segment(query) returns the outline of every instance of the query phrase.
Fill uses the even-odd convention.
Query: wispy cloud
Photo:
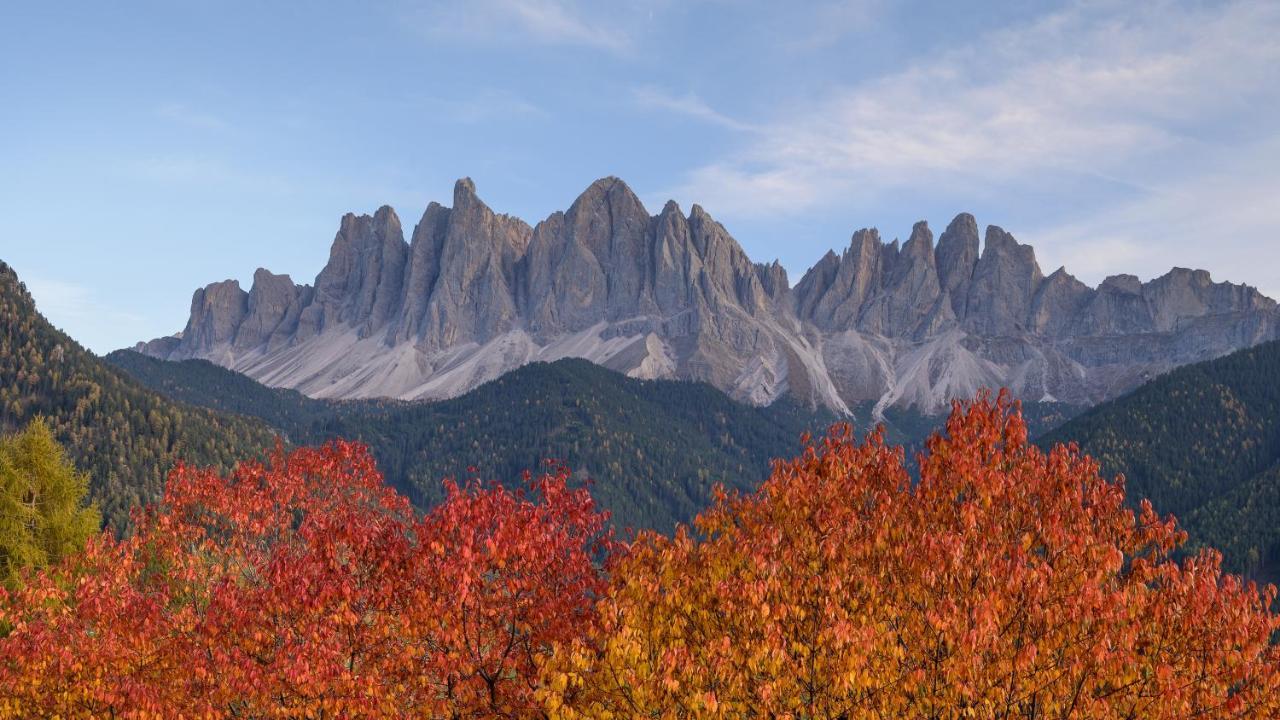
[[[876,26],[885,4],[882,0],[830,0],[816,4],[812,9],[812,15],[804,17],[808,27],[794,36],[790,43],[791,48],[810,49],[830,45],[854,33],[866,31]]]
[[[1027,25],[993,32],[968,45],[858,86],[837,89],[771,122],[746,138],[736,153],[693,170],[675,195],[700,197],[709,205],[744,215],[802,211],[851,196],[865,197],[880,188],[928,183],[981,183],[994,187],[1033,178],[1042,183],[1054,175],[1111,175],[1139,185],[1144,180],[1132,171],[1148,159],[1195,142],[1194,128],[1219,114],[1238,113],[1261,96],[1275,101],[1274,67],[1280,64],[1280,6],[1269,3],[1243,3],[1199,9],[1171,3],[1145,4],[1089,3],[1076,5]]]
[[[591,48],[614,53],[625,53],[631,50],[634,40],[625,21],[630,14],[603,3],[579,2],[575,0],[438,0],[411,6],[405,14],[407,21],[414,29],[438,40],[495,43],[508,43],[514,40],[546,45],[564,45]]]
[[[296,189],[296,183],[285,177],[266,173],[232,164],[218,157],[199,154],[168,154],[134,158],[120,164],[116,169],[121,175],[132,180],[157,183],[168,185],[175,184],[230,187],[257,193],[278,195],[293,193]]]
[[[214,114],[196,109],[184,103],[172,102],[166,102],[156,107],[156,114],[163,119],[190,128],[202,130],[223,130],[229,127],[228,123],[222,118]]]
[[[477,92],[465,97],[453,98],[432,97],[424,102],[434,115],[459,124],[473,124],[491,121],[509,121],[514,118],[544,118],[549,116],[548,112],[538,105],[517,94],[508,91],[491,89]]]
[[[1275,200],[1280,194],[1280,138],[1273,137],[1247,144],[1192,176],[1172,179],[1149,192],[1096,213],[1086,214],[1068,222],[1028,228],[1021,237],[1035,245],[1047,268],[1065,264],[1075,275],[1092,284],[1116,272],[1131,272],[1147,279],[1164,273],[1173,265],[1212,269],[1215,279],[1251,283],[1270,296],[1280,300],[1280,265],[1266,257],[1273,251],[1277,227]]]
[[[654,86],[647,85],[632,89],[632,99],[641,108],[678,114],[735,131],[747,131],[755,129],[752,125],[735,119],[716,110],[695,94],[674,95]]]

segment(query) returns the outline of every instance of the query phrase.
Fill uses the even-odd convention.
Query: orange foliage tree
[[[1122,481],[1105,481],[1094,461],[1062,446],[1046,454],[1027,442],[1025,425],[1004,395],[955,408],[945,431],[927,442],[916,484],[904,469],[902,450],[886,447],[878,433],[856,444],[847,427],[835,429],[793,461],[778,464],[757,493],[721,497],[696,523],[696,532],[640,536],[616,568],[591,635],[561,647],[544,669],[543,704],[550,717],[779,718],[1280,718],[1280,650],[1270,641],[1280,622],[1269,610],[1276,594],[1222,573],[1218,554],[1209,551],[1177,562],[1170,554],[1185,539],[1171,518],[1161,519],[1145,501],[1137,514],[1125,506]]]
[[[270,464],[243,464],[230,479],[183,466],[171,475],[162,504],[136,516],[137,533],[120,542],[105,534],[91,541],[84,553],[51,571],[30,577],[19,590],[0,603],[0,717],[385,717],[389,716],[484,717],[537,715],[538,661],[553,645],[584,636],[596,618],[591,605],[606,587],[599,562],[613,550],[604,514],[596,511],[586,490],[567,487],[567,472],[559,468],[526,483],[528,494],[493,486],[450,486],[447,502],[421,519],[382,480],[365,448],[338,441],[318,450],[278,451]]]

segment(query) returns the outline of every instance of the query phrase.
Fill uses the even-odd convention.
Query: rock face
[[[843,412],[860,403],[910,406],[933,413],[983,387],[1008,386],[1025,399],[1091,404],[1114,396],[1173,366],[1214,357],[1279,336],[1280,314],[1275,303],[1248,286],[1213,282],[1207,272],[1178,269],[1147,283],[1119,274],[1092,289],[1060,269],[1045,278],[1031,249],[997,226],[988,226],[981,247],[976,219],[965,213],[953,219],[936,243],[926,222],[916,223],[906,243],[883,242],[875,229],[858,230],[842,254],[829,252],[792,287],[780,264],[754,264],[725,229],[697,204],[686,216],[673,201],[652,217],[623,181],[607,177],[594,183],[564,212],[556,212],[534,227],[486,207],[469,178],[457,182],[451,207],[430,203],[406,243],[400,220],[389,206],[371,215],[343,216],[327,263],[311,287],[259,268],[248,293],[231,280],[196,290],[187,327],[178,335],[138,344],[143,353],[166,359],[206,358],[271,385],[295,388],[314,397],[434,399],[455,396],[528,362],[574,356],[643,378],[673,377],[708,381],[739,399],[764,405],[784,396]]]

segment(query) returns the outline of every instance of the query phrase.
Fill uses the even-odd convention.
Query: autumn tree
[[[41,418],[36,418],[21,432],[0,439],[0,583],[11,588],[25,568],[39,568],[58,563],[66,556],[81,549],[88,537],[99,530],[101,521],[96,508],[86,504],[89,482],[86,475],[78,471],[55,439],[47,423]]]
[[[446,502],[425,517],[416,530],[427,550],[426,562],[416,567],[418,591],[438,600],[419,604],[411,623],[431,693],[419,707],[438,717],[537,717],[540,665],[554,646],[586,636],[596,619],[592,604],[607,588],[601,565],[618,551],[606,526],[607,515],[596,511],[587,489],[568,487],[569,470],[558,467],[537,479],[526,478],[527,492],[511,492],[501,486],[448,485]]]
[[[1208,551],[1177,561],[1170,555],[1185,538],[1172,519],[1159,517],[1145,501],[1136,513],[1125,504],[1123,481],[1102,479],[1097,464],[1068,446],[1045,453],[1028,444],[1022,417],[1004,396],[955,407],[943,434],[932,437],[920,458],[918,483],[904,470],[902,450],[885,446],[878,432],[857,444],[847,427],[838,427],[791,462],[779,463],[757,493],[722,496],[695,524],[672,537],[644,534],[615,569],[609,593],[598,603],[600,621],[593,635],[561,647],[545,668],[544,706],[551,717],[1010,718],[1260,718],[1280,715],[1280,650],[1270,641],[1280,622],[1270,610],[1276,589],[1261,590],[1221,571],[1219,555]]]
[[[461,717],[526,716],[536,711],[539,661],[555,643],[586,635],[596,618],[590,604],[605,587],[598,562],[612,544],[586,490],[568,488],[567,473],[557,470],[528,481],[528,495],[477,483],[451,488],[446,504],[422,518],[385,484],[364,447],[337,441],[320,449],[278,450],[269,464],[245,463],[230,477],[182,466],[170,475],[162,503],[136,515],[137,533],[120,542],[105,534],[93,539],[82,554],[50,570],[0,603],[0,619],[14,627],[0,648],[0,717],[152,717],[181,711],[201,717]]]

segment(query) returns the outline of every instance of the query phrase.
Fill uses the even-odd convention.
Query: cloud
[[[296,183],[287,178],[254,171],[231,164],[220,158],[196,154],[170,154],[135,158],[125,161],[116,166],[116,171],[128,179],[165,185],[175,184],[230,188],[257,193],[275,195],[288,195],[298,190]]]
[[[627,19],[634,15],[631,8],[571,0],[439,0],[411,6],[405,15],[410,26],[436,40],[481,42],[488,44],[505,44],[514,40],[552,46],[576,46],[623,54],[631,51],[634,41]]]
[[[1271,137],[1240,147],[1194,176],[1175,179],[1139,196],[1098,213],[1090,213],[1069,222],[1032,227],[1020,236],[1034,245],[1047,268],[1065,264],[1075,275],[1092,284],[1120,271],[1137,274],[1145,279],[1161,275],[1172,266],[1212,269],[1215,281],[1248,282],[1272,298],[1280,298],[1280,263],[1275,262],[1276,200],[1280,195],[1280,138]]]
[[[1194,150],[1204,126],[1243,114],[1260,101],[1274,107],[1277,94],[1273,70],[1280,62],[1280,4],[1240,3],[1204,9],[1173,4],[1081,3],[1026,24],[997,31],[892,74],[833,91],[761,126],[730,155],[692,170],[674,195],[698,197],[709,206],[747,216],[803,211],[848,197],[866,198],[887,187],[978,185],[993,189],[1030,181],[1044,185],[1060,178],[1109,177],[1140,188],[1149,180],[1133,169],[1176,151]]]
[[[227,129],[229,125],[224,119],[212,114],[194,109],[184,103],[168,102],[157,107],[156,114],[165,120],[194,129],[215,131]]]
[[[430,98],[424,102],[436,116],[456,123],[468,125],[491,121],[508,121],[514,118],[545,118],[550,115],[546,110],[516,94],[501,90],[484,90],[463,98]]]
[[[885,4],[882,0],[832,0],[819,3],[812,9],[811,21],[806,15],[807,29],[797,34],[790,44],[793,49],[813,49],[831,45],[853,33],[866,31],[877,26]]]
[[[654,86],[642,86],[632,89],[632,99],[641,108],[668,112],[693,118],[700,121],[737,131],[747,131],[755,129],[752,125],[740,121],[716,111],[695,94],[674,95]]]

